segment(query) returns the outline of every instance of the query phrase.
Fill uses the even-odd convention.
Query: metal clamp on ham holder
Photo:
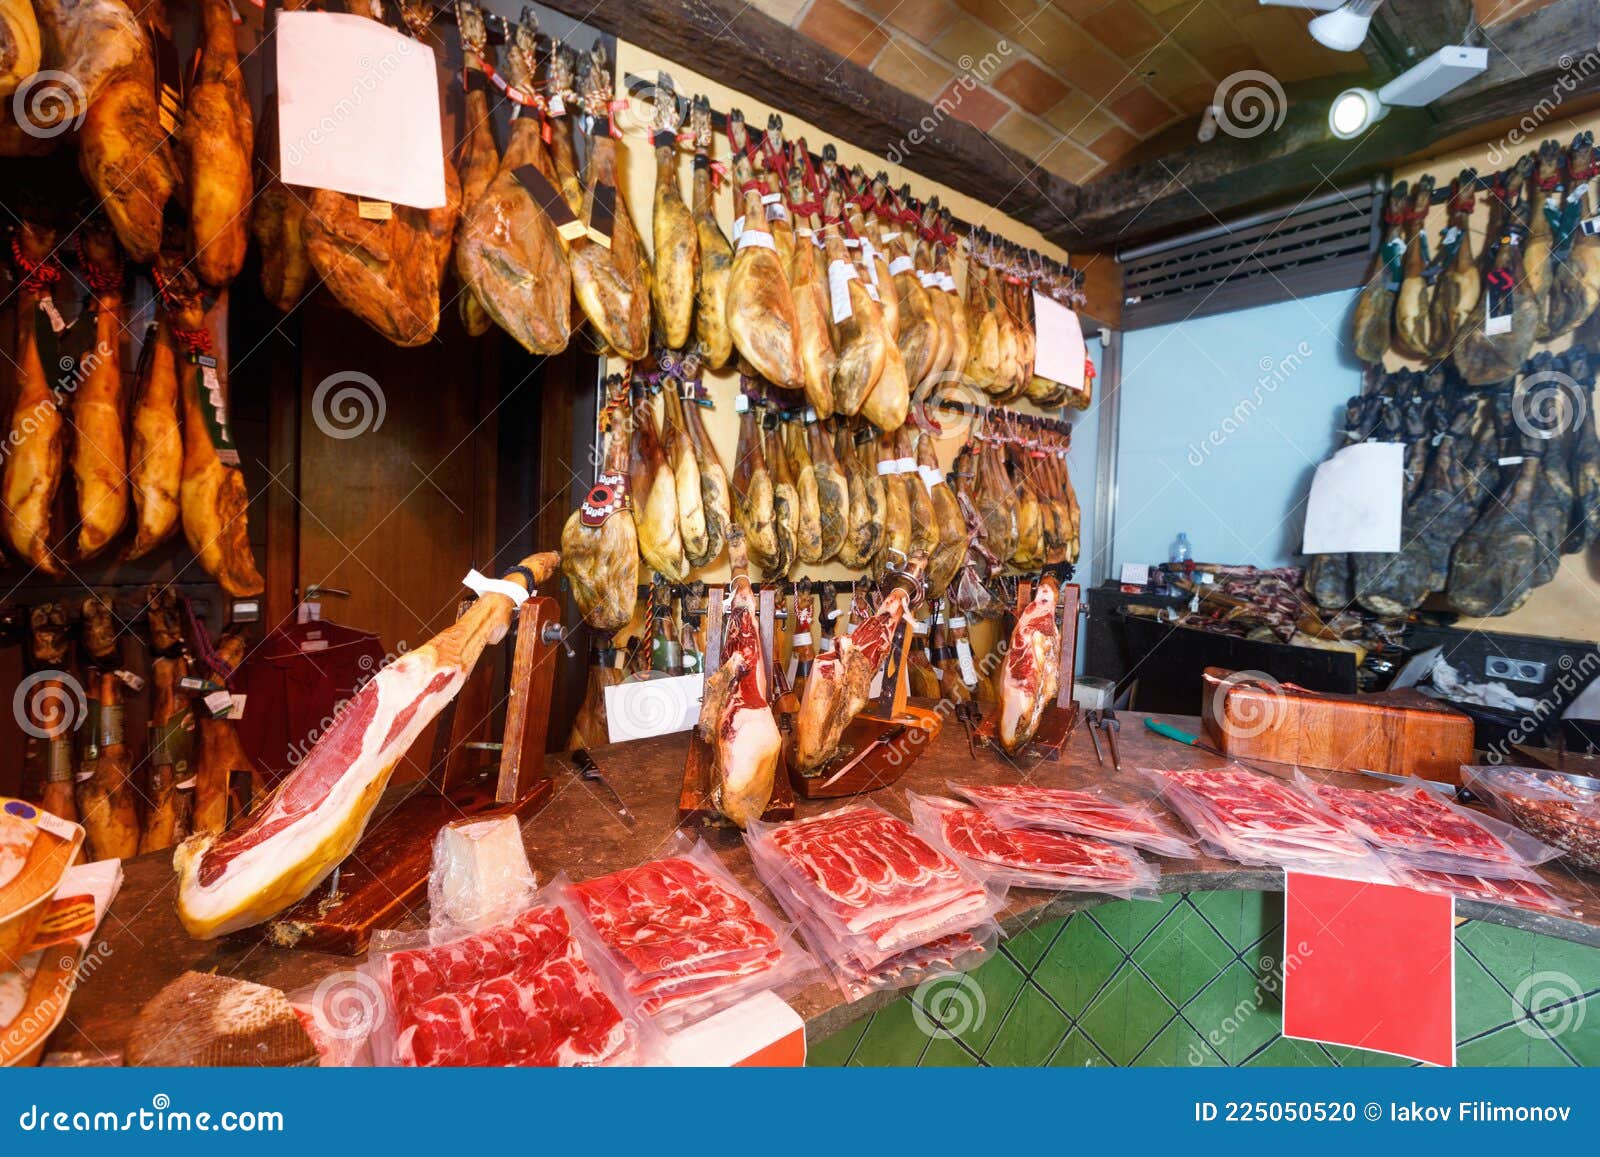
[[[1010,639],[999,681],[1002,703],[974,729],[974,738],[1016,762],[1030,757],[1057,761],[1079,718],[1080,711],[1073,694],[1080,599],[1080,585],[1060,580],[1073,577],[1070,563],[1047,567],[1037,583],[1026,579],[1018,583],[1016,613],[1018,624]],[[1057,689],[1053,699],[1040,707],[1031,733],[1008,753],[1000,735],[1003,714],[1008,709],[1004,698],[1010,693],[1026,698],[1030,682],[1037,693],[1036,679],[1043,673],[1024,669],[1034,652],[1030,645],[1027,613],[1046,584],[1056,585],[1055,608],[1046,621],[1053,619],[1058,641]],[[1013,706],[1025,720],[1030,713],[1027,704]]]
[[[536,577],[524,566],[510,568],[507,579],[482,582],[484,590],[504,592],[517,603],[513,616],[514,643],[506,696],[495,693],[494,663],[478,663],[458,695],[437,716],[426,779],[391,788],[386,797],[400,799],[371,823],[357,847],[325,883],[272,921],[260,926],[274,943],[344,954],[364,953],[374,930],[394,925],[426,890],[435,836],[442,826],[455,820],[513,814],[526,819],[548,802],[552,789],[544,761],[557,649],[562,645],[562,615],[557,601],[537,594],[517,599],[509,593],[517,574],[531,591]],[[501,701],[505,702],[505,725],[499,742],[491,741],[493,717]],[[458,621],[478,599],[469,596],[458,606]]]
[[[898,618],[879,672],[882,677],[881,691],[844,728],[835,755],[819,768],[804,772],[797,757],[797,728],[791,726],[784,748],[790,779],[796,791],[806,799],[835,798],[877,790],[896,783],[941,732],[946,715],[940,710],[908,703],[909,655],[913,639],[911,609],[923,600],[927,584],[920,564],[891,568],[884,582],[885,603],[898,591],[904,595],[906,612]]]

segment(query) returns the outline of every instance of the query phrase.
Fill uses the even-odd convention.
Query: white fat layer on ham
[[[352,811],[374,782],[388,777],[394,766],[465,681],[465,674],[458,668],[440,689],[424,695],[426,687],[445,669],[423,648],[382,669],[369,685],[377,688],[378,703],[371,723],[363,735],[361,751],[329,792],[310,812],[280,831],[234,857],[221,877],[205,888],[198,884],[198,862],[184,897],[184,906],[201,919],[223,914],[237,908],[241,900],[267,890],[282,877],[286,859],[295,859],[294,847],[312,849],[350,821]],[[405,728],[389,742],[384,742],[396,717],[414,702],[417,706]],[[358,842],[365,827],[365,818],[351,840],[351,846]],[[328,863],[324,876],[332,871],[338,861]]]

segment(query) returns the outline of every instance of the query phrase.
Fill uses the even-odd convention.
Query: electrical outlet
[[[1488,678],[1496,680],[1539,684],[1544,681],[1547,665],[1543,662],[1521,659],[1498,655],[1491,655],[1486,658],[1486,674]]]

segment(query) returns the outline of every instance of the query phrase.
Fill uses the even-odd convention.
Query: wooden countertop
[[[191,940],[178,924],[174,907],[176,881],[166,852],[126,862],[126,881],[103,926],[95,969],[78,987],[63,1025],[52,1038],[46,1063],[117,1064],[137,1012],[160,988],[186,970],[213,971],[294,991],[356,964],[355,958],[272,947],[246,932],[211,943]],[[595,760],[638,821],[630,829],[615,817],[609,793],[578,778],[563,758],[550,758],[556,787],[550,804],[525,824],[527,852],[542,884],[559,873],[581,881],[662,855],[674,836],[686,736],[678,735],[597,749]],[[1092,745],[1083,727],[1076,728],[1061,762],[1014,765],[998,752],[981,748],[971,756],[963,728],[952,720],[896,787],[865,797],[905,816],[903,789],[943,795],[947,782],[1016,783],[1024,774],[1044,785],[1062,782],[1071,771],[1097,771]],[[1577,911],[1571,919],[1482,902],[1460,901],[1460,914],[1600,947],[1600,878],[1558,864],[1543,873],[1547,884]],[[1283,872],[1202,857],[1194,860],[1160,859],[1162,893],[1216,890],[1280,891]],[[1121,714],[1120,753],[1125,771],[1139,764],[1172,767],[1215,765],[1222,760],[1146,732],[1141,714]],[[818,982],[792,1002],[817,1040],[895,998],[893,990],[847,1004],[831,982]],[[1000,922],[1008,936],[1077,910],[1109,901],[1105,897],[1014,888]],[[738,879],[767,899],[735,830],[706,827],[701,833]],[[1376,780],[1334,773],[1314,773],[1339,783],[1374,787]],[[801,816],[829,810],[845,800],[798,803]],[[1194,718],[1161,716],[1194,733],[1200,729]],[[417,928],[425,923],[421,910],[411,917]]]

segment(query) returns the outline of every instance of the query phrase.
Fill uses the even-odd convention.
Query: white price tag
[[[963,683],[970,688],[976,687],[979,681],[969,640],[963,637],[956,640],[957,659]]]
[[[897,275],[913,270],[913,259],[908,255],[902,255],[890,261],[888,270],[891,275]]]
[[[833,321],[838,324],[850,319],[854,315],[849,293],[849,281],[855,277],[855,271],[852,264],[843,260],[835,260],[829,263],[828,275],[830,299]]]
[[[776,247],[771,233],[762,230],[752,229],[746,229],[740,234],[737,246],[739,250],[749,247],[758,247],[776,251]]]

